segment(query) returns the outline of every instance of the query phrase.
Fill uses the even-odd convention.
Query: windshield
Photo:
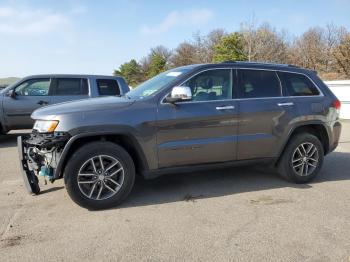
[[[131,98],[138,99],[142,99],[144,98],[152,95],[163,88],[168,84],[184,73],[192,69],[192,67],[183,67],[181,68],[176,68],[162,73],[142,83],[127,93],[126,92],[126,96]]]
[[[0,87],[0,93],[5,93],[9,90],[13,88],[12,87],[16,86],[18,83],[22,81],[22,79],[20,79],[18,80],[4,88],[1,89]]]

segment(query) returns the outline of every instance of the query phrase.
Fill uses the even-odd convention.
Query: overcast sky
[[[147,54],[150,48],[161,44],[173,49],[182,41],[191,39],[193,33],[199,31],[203,34],[217,28],[222,28],[230,32],[239,29],[241,23],[250,19],[254,15],[257,22],[269,22],[278,29],[286,29],[290,35],[298,35],[311,26],[323,26],[328,23],[332,23],[350,28],[350,0],[308,1],[297,0],[273,1],[260,1],[256,0],[244,1],[197,0],[155,1],[117,0],[113,1],[49,0],[0,0],[0,77],[15,76],[21,77],[32,74],[51,73],[76,73],[111,74],[120,64],[133,58],[139,59]]]

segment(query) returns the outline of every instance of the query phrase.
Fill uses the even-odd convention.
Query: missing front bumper
[[[52,182],[59,178],[57,172],[56,173],[58,162],[60,161],[63,148],[69,137],[68,135],[63,133],[47,134],[32,133],[30,135],[18,137],[17,143],[19,156],[21,173],[27,190],[30,194],[38,194],[40,191],[38,175],[46,178],[51,182]]]
[[[39,182],[37,177],[33,171],[29,169],[27,161],[25,158],[24,153],[24,148],[23,141],[21,136],[20,135],[17,139],[17,144],[19,156],[20,166],[21,172],[24,182],[24,184],[29,194],[39,194],[40,192]]]

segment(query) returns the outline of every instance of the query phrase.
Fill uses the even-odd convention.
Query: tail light
[[[333,101],[332,106],[333,107],[337,110],[339,111],[341,107],[341,102],[337,99]]]
[[[335,108],[338,116],[340,115],[341,102],[337,99],[332,102],[332,107]]]

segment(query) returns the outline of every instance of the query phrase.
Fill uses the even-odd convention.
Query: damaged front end
[[[38,194],[40,191],[38,176],[42,176],[48,179],[49,181],[54,182],[59,176],[56,171],[60,159],[65,146],[70,137],[67,133],[63,132],[44,133],[40,133],[33,130],[32,134],[18,137],[18,147],[21,169],[25,185],[29,193],[34,194]]]

